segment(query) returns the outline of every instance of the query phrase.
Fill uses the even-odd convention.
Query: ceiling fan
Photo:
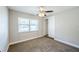
[[[45,6],[40,6],[39,11],[39,12],[38,16],[42,17],[47,16],[46,13],[50,13],[54,11],[52,10],[47,10],[43,7]]]

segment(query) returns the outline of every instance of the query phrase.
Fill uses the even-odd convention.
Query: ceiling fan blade
[[[48,10],[50,11],[44,11],[47,12],[53,12],[53,10]]]

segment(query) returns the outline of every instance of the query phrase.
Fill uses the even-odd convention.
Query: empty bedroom
[[[0,6],[0,51],[3,52],[79,52],[79,7],[77,6]]]

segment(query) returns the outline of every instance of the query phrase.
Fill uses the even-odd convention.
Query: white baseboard
[[[11,45],[19,43],[30,40],[41,37],[46,36],[44,35],[42,36],[34,37],[27,39],[14,42],[9,43],[9,45]]]
[[[79,48],[79,46],[66,41],[61,40],[54,37],[54,40],[58,41],[65,44],[78,48]],[[44,36],[40,36],[27,39],[14,42],[8,44],[11,45],[16,44],[22,42],[30,40],[41,37],[45,36],[43,35]]]
[[[75,47],[75,48],[79,48],[79,46],[66,41],[65,41],[55,38],[54,40],[58,41],[65,44]]]

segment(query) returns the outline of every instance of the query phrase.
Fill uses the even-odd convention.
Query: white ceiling
[[[22,12],[28,13],[33,15],[37,15],[39,12],[39,6],[10,6],[7,8],[11,8],[10,9]],[[77,6],[45,6],[45,9],[47,10],[51,10],[55,11],[51,13],[47,13],[47,15],[52,15],[50,14],[61,12],[68,9],[76,7]]]

